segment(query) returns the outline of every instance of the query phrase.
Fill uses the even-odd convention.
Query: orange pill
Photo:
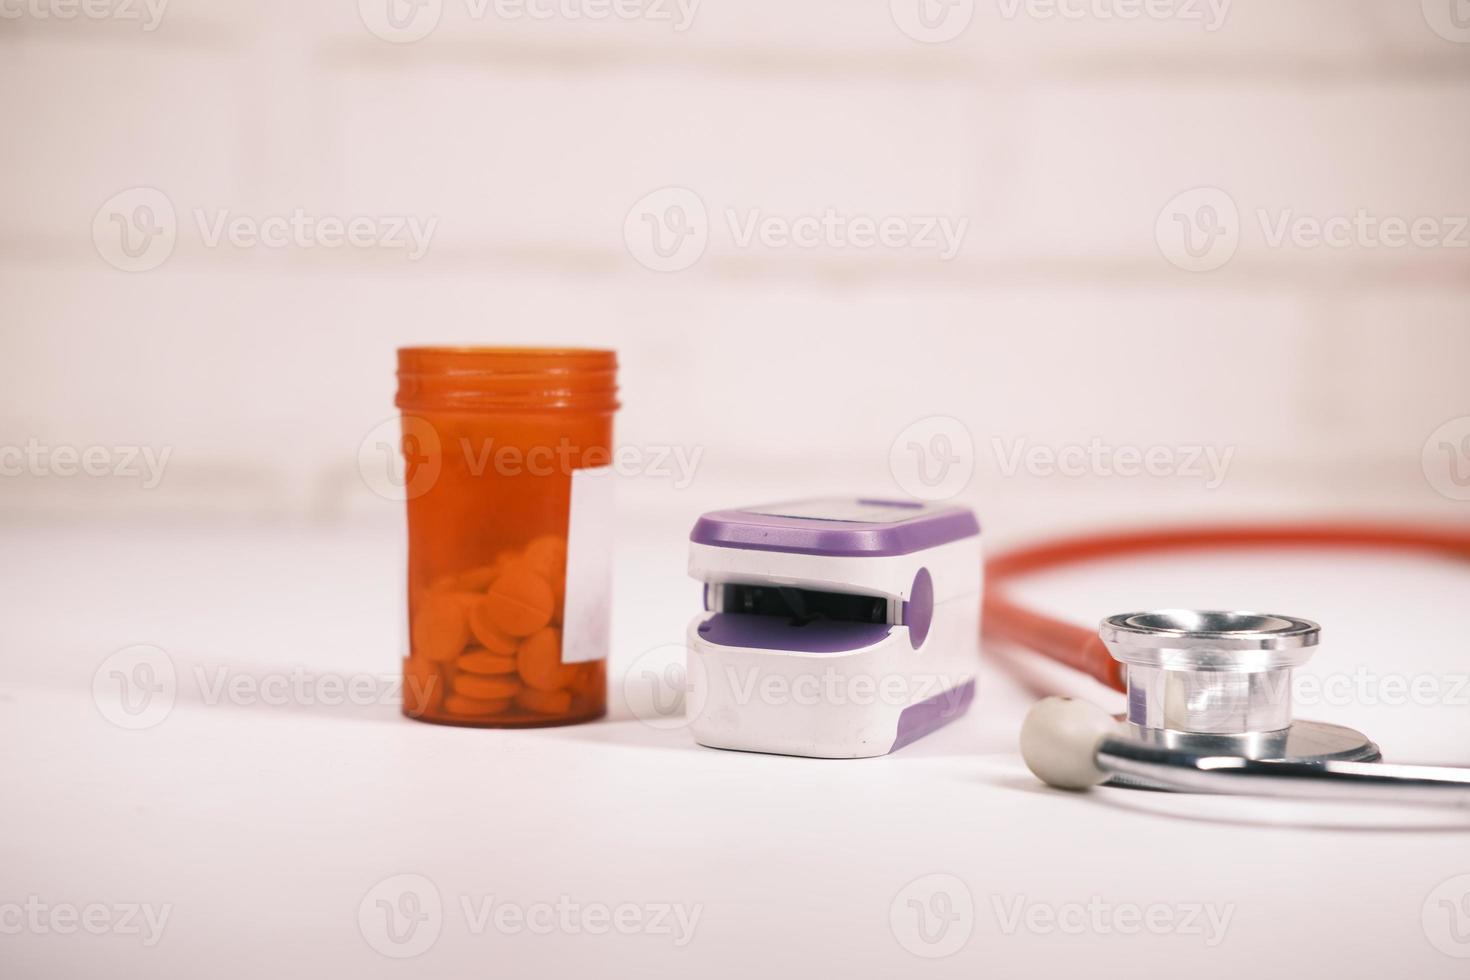
[[[557,535],[546,535],[535,539],[526,546],[523,553],[524,562],[545,578],[555,587],[564,580],[566,571],[567,547],[565,540]]]
[[[455,590],[455,576],[443,576],[428,584],[414,589],[411,607],[415,606],[429,596],[438,593],[447,593]]]
[[[402,699],[404,714],[416,718],[437,710],[444,697],[445,687],[436,664],[423,658],[410,658],[405,661]]]
[[[513,702],[510,698],[495,699],[489,700],[477,699],[456,695],[451,695],[446,698],[444,703],[445,711],[453,715],[470,716],[480,716],[500,714],[507,710]]]
[[[413,614],[412,639],[412,650],[415,655],[436,662],[451,660],[463,650],[469,639],[470,631],[467,616],[459,600],[451,593],[436,593],[425,597]]]
[[[488,590],[484,611],[491,624],[503,632],[518,637],[526,637],[545,627],[550,621],[555,610],[555,596],[547,581],[527,565],[517,563],[507,568]]]
[[[447,594],[452,595],[461,605],[467,615],[477,606],[483,601],[485,597],[483,592],[475,591],[454,591]]]
[[[576,694],[587,694],[595,690],[604,683],[601,669],[603,665],[599,662],[580,663],[575,670],[575,674],[569,686]]]
[[[456,588],[470,592],[483,593],[499,574],[501,566],[498,562],[469,570],[459,575],[456,581]]]
[[[522,686],[514,677],[497,676],[487,676],[464,673],[456,676],[452,684],[454,693],[469,698],[486,701],[512,698]]]
[[[497,626],[488,596],[481,595],[470,609],[469,616],[469,625],[473,635],[485,649],[492,653],[509,656],[516,652],[518,639]]]
[[[518,655],[518,673],[527,686],[542,691],[554,691],[568,686],[577,676],[576,666],[561,664],[561,631],[553,626],[538,631],[522,642]]]
[[[456,660],[456,665],[460,670],[470,673],[484,675],[516,674],[516,657],[512,655],[501,655],[473,647],[469,652],[462,655]]]
[[[571,709],[572,695],[566,690],[550,691],[541,691],[526,686],[518,692],[515,698],[516,704],[529,711],[544,714],[565,714]]]

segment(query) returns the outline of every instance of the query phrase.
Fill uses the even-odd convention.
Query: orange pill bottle
[[[605,714],[611,575],[612,423],[617,404],[616,353],[598,350],[493,348],[409,348],[398,351],[398,406],[402,414],[403,487],[408,521],[408,651],[404,661],[404,714],[421,721],[476,727],[528,727],[585,722]]]

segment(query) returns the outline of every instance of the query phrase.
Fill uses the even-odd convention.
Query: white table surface
[[[615,681],[612,717],[583,727],[527,731],[474,731],[407,722],[391,702],[353,706],[208,697],[218,678],[394,675],[401,626],[398,527],[322,528],[199,524],[194,526],[50,525],[6,528],[4,671],[0,676],[0,976],[29,977],[749,976],[1188,976],[1466,977],[1470,952],[1470,900],[1453,932],[1451,903],[1470,891],[1470,867],[1470,812],[1372,808],[1101,790],[1083,798],[1047,790],[1029,778],[1013,748],[1028,696],[993,660],[985,663],[977,702],[966,719],[887,758],[838,763],[712,751],[630,716]],[[1364,728],[1398,761],[1470,762],[1470,652],[1463,630],[1466,570],[1414,558],[1237,557],[1122,564],[1051,577],[1031,587],[1037,602],[1084,621],[1127,608],[1188,604],[1268,607],[1320,619],[1328,630],[1311,672],[1369,671],[1368,692],[1300,712]],[[683,573],[683,543],[672,523],[626,533],[619,549],[613,673],[620,674],[645,651],[679,641],[698,594]],[[107,656],[134,643],[164,648],[179,674],[177,703],[158,725],[133,732],[109,723],[92,697],[93,676]],[[371,920],[398,875],[423,876],[443,904],[416,959],[385,957]],[[488,901],[533,915],[539,902],[563,909],[546,935],[481,918]],[[911,898],[954,913],[939,942],[956,948],[946,959],[915,936]],[[1406,703],[1373,677],[1429,675],[1430,704]],[[121,911],[130,906],[168,912],[160,933],[129,931]],[[98,935],[66,931],[67,911],[98,905]],[[631,934],[591,932],[621,905]],[[1135,925],[1133,915],[1156,915],[1160,933]],[[14,929],[27,904],[46,910]]]

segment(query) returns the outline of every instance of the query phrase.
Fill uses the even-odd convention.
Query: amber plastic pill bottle
[[[527,727],[585,722],[605,714],[611,568],[612,429],[617,403],[616,353],[602,350],[491,348],[409,348],[398,351],[398,406],[402,414],[403,488],[408,505],[408,651],[404,661],[404,714],[422,721],[474,727]]]

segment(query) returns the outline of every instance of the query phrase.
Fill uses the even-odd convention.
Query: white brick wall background
[[[991,517],[1077,522],[1101,515],[1318,509],[1464,514],[1425,480],[1420,451],[1438,425],[1470,413],[1470,230],[1451,243],[1304,247],[1270,241],[1280,216],[1430,219],[1443,238],[1470,209],[1470,5],[1450,0],[1063,0],[982,0],[952,41],[925,44],[906,34],[919,0],[704,0],[693,7],[621,0],[646,17],[591,19],[572,0],[532,0],[543,20],[472,0],[442,0],[437,28],[412,44],[375,37],[389,1],[171,0],[154,31],[126,18],[143,0],[75,16],[82,0],[0,0],[0,332],[0,445],[148,445],[173,451],[163,485],[28,473],[0,478],[0,514],[15,521],[39,514],[339,518],[386,513],[355,475],[358,442],[391,410],[394,347],[412,343],[614,345],[623,361],[622,443],[698,447],[704,454],[695,486],[677,492],[664,480],[630,481],[624,507],[677,519],[743,495],[892,487],[887,454],[897,433],[928,414],[955,415],[970,428],[980,461],[968,495]],[[1077,446],[1095,438],[1111,445],[1232,447],[1230,478],[1216,490],[1189,479],[1006,476],[995,445]],[[969,220],[960,251],[948,262],[925,250],[741,245],[725,214],[819,215],[830,209],[846,217]],[[195,212],[261,218],[300,210],[315,217],[437,220],[428,255],[412,262],[401,250],[210,246]],[[668,185],[694,190],[710,217],[708,250],[685,271],[653,273],[634,259],[623,226],[635,201]],[[158,269],[125,273],[106,262],[93,223],[112,196],[138,186],[162,190],[177,212],[177,247]],[[1192,272],[1170,262],[1158,219],[1178,193],[1216,187],[1238,211],[1239,248],[1219,269]]]

